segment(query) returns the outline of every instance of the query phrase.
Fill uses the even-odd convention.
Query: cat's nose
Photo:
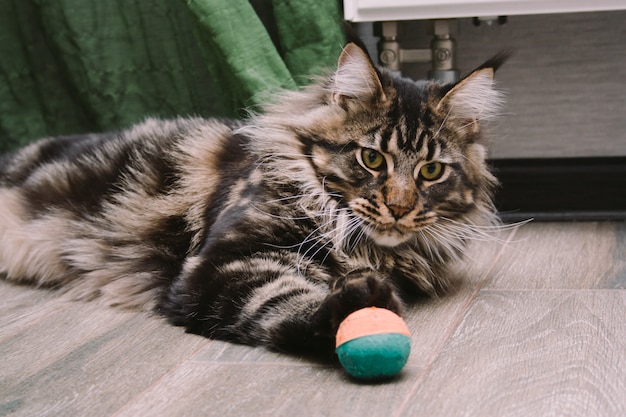
[[[397,220],[403,217],[411,211],[411,209],[412,208],[398,205],[387,205],[387,206],[393,217]]]

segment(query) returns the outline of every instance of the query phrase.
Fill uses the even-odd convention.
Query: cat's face
[[[461,151],[434,138],[425,139],[425,144],[419,149],[410,145],[400,146],[396,138],[401,134],[396,134],[385,142],[379,133],[373,133],[371,138],[363,138],[354,153],[350,171],[353,186],[344,188],[343,192],[349,206],[354,214],[363,220],[365,232],[381,246],[395,246],[408,240],[416,233],[432,225],[443,217],[454,219],[471,208],[474,202],[474,188],[478,185],[471,182],[465,170],[464,158]]]
[[[474,209],[491,209],[490,195],[496,181],[486,168],[484,147],[480,140],[479,121],[494,112],[499,97],[492,87],[493,68],[484,68],[476,71],[453,87],[442,87],[436,84],[398,79],[375,71],[362,51],[355,47],[346,49],[340,60],[339,69],[335,75],[331,101],[345,112],[342,122],[327,130],[324,138],[317,137],[310,147],[313,162],[324,189],[341,196],[353,215],[359,218],[361,230],[380,246],[397,246],[444,220],[458,221]]]

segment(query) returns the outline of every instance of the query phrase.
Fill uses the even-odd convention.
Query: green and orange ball
[[[387,309],[374,307],[368,307],[356,311],[345,318],[341,323],[336,334],[336,352],[340,362],[348,374],[356,379],[367,380],[375,380],[391,378],[399,373],[405,365],[409,357],[411,341],[410,333],[406,324],[400,316]]]

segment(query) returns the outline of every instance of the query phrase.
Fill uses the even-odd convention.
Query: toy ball
[[[407,362],[410,351],[410,332],[401,317],[387,309],[374,307],[368,307],[356,311],[349,315],[341,322],[336,335],[336,352],[340,362],[348,374],[355,378],[367,380],[389,378],[398,374]]]

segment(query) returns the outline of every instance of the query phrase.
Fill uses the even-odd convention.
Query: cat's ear
[[[368,101],[374,99],[384,99],[384,93],[379,76],[370,58],[365,51],[353,43],[349,43],[344,48],[338,60],[338,67],[333,77],[333,82],[331,88],[332,98],[332,102],[343,107],[351,100]]]
[[[448,117],[458,118],[476,122],[495,116],[499,111],[503,103],[503,94],[494,87],[494,76],[495,72],[506,60],[510,56],[510,52],[502,52],[489,60],[477,68],[451,88],[439,103],[437,107],[438,110],[446,109]]]

